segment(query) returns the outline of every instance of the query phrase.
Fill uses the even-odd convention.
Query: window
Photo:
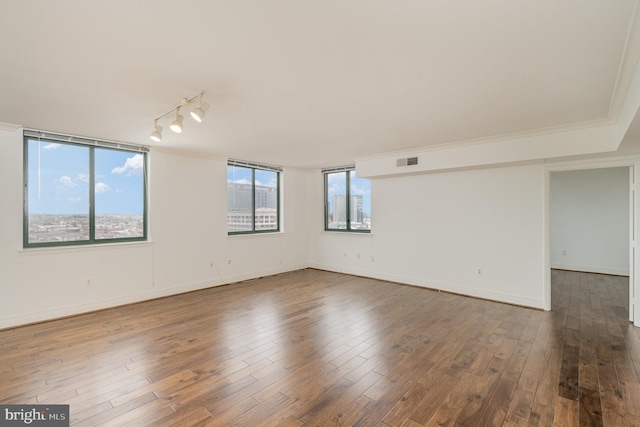
[[[146,240],[146,170],[147,148],[139,147],[25,130],[24,135],[24,247],[32,247],[108,243],[112,242]]]
[[[371,232],[371,200],[370,179],[358,178],[354,167],[323,169],[324,178],[325,196],[325,231]]]
[[[279,185],[281,169],[277,167],[261,165],[238,161],[229,160],[227,170],[227,229],[229,235],[236,234],[275,232],[280,231],[280,218],[279,211],[280,189]]]

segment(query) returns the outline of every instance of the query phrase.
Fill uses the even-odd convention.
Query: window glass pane
[[[251,168],[242,167],[229,165],[227,171],[227,204],[228,208],[227,217],[227,226],[228,232],[244,232],[253,230],[253,201],[252,190],[253,172]]]
[[[278,173],[273,171],[268,171],[255,169],[255,227],[256,231],[265,230],[278,230]]]
[[[115,239],[144,237],[144,154],[96,148],[94,153],[95,171],[95,239]]]
[[[357,178],[356,171],[350,171],[350,225],[352,230],[370,230],[371,228],[370,216],[371,210],[371,200],[370,179]]]
[[[28,208],[27,219],[28,223],[27,240],[30,244],[39,243],[76,241],[89,240],[89,147],[55,143],[46,141],[28,140],[27,144],[28,156],[28,189],[27,200]]]
[[[346,190],[346,172],[339,172],[335,173],[330,173],[326,174],[327,184],[327,229],[347,229],[347,223]]]
[[[26,170],[25,217],[25,246],[52,246],[70,244],[89,244],[107,240],[142,240],[146,238],[145,228],[145,168],[146,154],[71,143],[32,139],[28,135],[25,139]]]

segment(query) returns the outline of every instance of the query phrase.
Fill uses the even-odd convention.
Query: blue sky
[[[89,147],[33,140],[28,142],[28,179],[29,191],[28,196],[29,212],[33,214],[89,214]],[[143,154],[95,148],[95,191],[96,215],[107,214],[142,214],[144,207]]]
[[[252,175],[252,171],[250,168],[235,166],[227,166],[227,182],[244,183],[251,183]],[[256,169],[255,180],[256,178],[256,185],[265,185],[273,187],[277,187],[277,173],[272,171],[268,171]]]

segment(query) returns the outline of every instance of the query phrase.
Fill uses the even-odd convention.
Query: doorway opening
[[[548,223],[549,227],[548,254],[550,272],[548,277],[550,289],[548,296],[550,300],[549,309],[557,308],[562,294],[553,286],[563,286],[558,280],[566,275],[553,274],[555,270],[588,273],[569,276],[588,278],[590,283],[597,282],[608,283],[604,280],[598,280],[597,275],[619,276],[626,279],[628,286],[626,287],[627,317],[633,322],[633,311],[631,304],[633,269],[633,248],[631,244],[633,236],[633,168],[626,165],[622,166],[551,171],[549,177],[549,212]]]

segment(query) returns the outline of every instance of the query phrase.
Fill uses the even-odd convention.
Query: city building
[[[331,205],[332,207],[329,228],[342,228],[347,220],[346,211],[347,213],[346,199],[346,195],[334,195]],[[365,217],[363,210],[363,195],[353,195],[349,197],[350,203],[349,207],[350,215],[350,221],[354,224],[363,224]]]
[[[252,208],[252,185],[247,183],[227,182],[227,207],[228,211],[250,211]],[[255,200],[256,208],[276,208],[278,201],[277,188],[272,186],[260,185],[255,185]]]
[[[253,217],[254,213],[253,208],[253,186],[247,183],[227,182],[227,217],[228,231],[247,231],[252,230]],[[277,229],[278,225],[278,214],[277,210],[278,196],[276,187],[261,185],[255,185],[255,192],[256,217],[255,230],[259,231]]]

